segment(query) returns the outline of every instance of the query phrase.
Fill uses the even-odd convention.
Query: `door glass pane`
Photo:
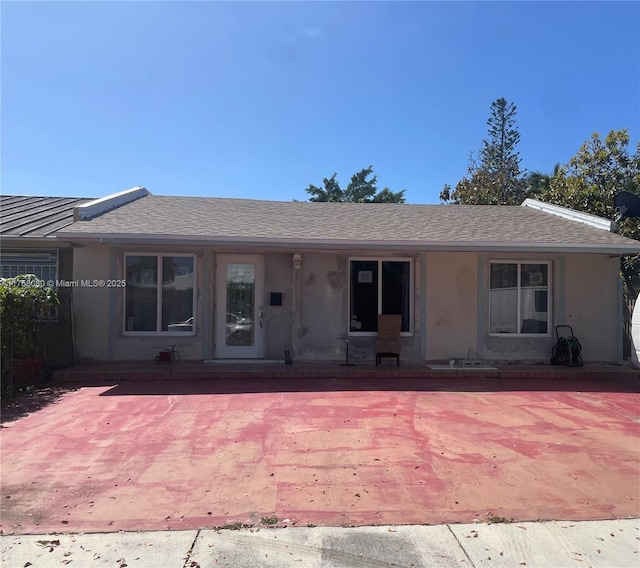
[[[410,263],[403,261],[382,261],[382,314],[398,314],[402,315],[402,325],[401,330],[405,332],[410,331],[409,324],[410,280]]]
[[[254,323],[253,318],[255,311],[255,285],[256,277],[255,264],[227,264],[226,281],[227,294],[226,311],[226,345],[233,346],[254,346]]]
[[[350,322],[350,331],[372,332],[377,331],[378,299],[378,261],[351,261],[351,299]]]
[[[126,256],[126,302],[125,327],[127,331],[157,331],[157,256]]]
[[[162,262],[163,277],[162,284],[162,330],[176,332],[193,332],[193,317],[194,261],[193,257],[163,257]]]

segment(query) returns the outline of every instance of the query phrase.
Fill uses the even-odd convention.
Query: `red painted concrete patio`
[[[640,516],[640,384],[637,371],[608,375],[586,372],[580,376],[506,378],[441,376],[333,376],[243,377],[196,380],[189,378],[109,382],[107,377],[92,377],[102,385],[80,386],[39,411],[3,425],[1,433],[2,532],[23,533],[182,529],[219,526],[233,523],[260,524],[263,517],[277,516],[279,524],[353,525],[467,522],[494,516],[524,520],[547,519],[604,519]]]

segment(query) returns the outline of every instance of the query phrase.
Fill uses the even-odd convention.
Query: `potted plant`
[[[6,391],[11,397],[15,384],[33,384],[41,375],[46,358],[45,330],[51,320],[53,311],[60,302],[55,288],[46,284],[33,274],[0,279],[0,334],[2,357],[2,391]]]

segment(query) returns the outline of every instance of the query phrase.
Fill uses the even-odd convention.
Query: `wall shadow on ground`
[[[599,392],[640,393],[640,379],[634,375],[612,379],[590,378],[569,379],[517,378],[451,378],[447,379],[393,378],[301,378],[294,377],[280,378],[259,378],[150,380],[122,381],[100,395],[102,396],[167,395],[208,395],[266,393],[305,392],[402,391],[425,392],[515,392],[519,391],[560,392]]]

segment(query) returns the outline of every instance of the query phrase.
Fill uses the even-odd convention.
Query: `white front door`
[[[254,255],[218,255],[216,266],[216,358],[262,358],[264,345],[264,312],[263,308],[264,294],[264,260],[262,256]]]

